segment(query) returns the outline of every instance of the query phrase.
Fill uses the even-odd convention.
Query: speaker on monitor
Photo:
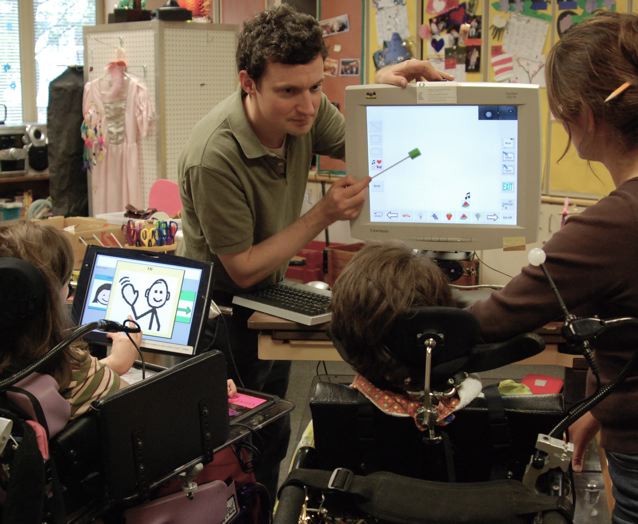
[[[45,171],[48,167],[48,152],[46,126],[42,124],[33,124],[27,126],[27,134],[30,142],[28,154],[29,167],[36,171]]]

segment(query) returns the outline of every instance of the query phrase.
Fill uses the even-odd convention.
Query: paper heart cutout
[[[442,50],[445,44],[445,40],[441,37],[437,37],[439,38],[432,38],[431,43],[432,48],[438,53]]]

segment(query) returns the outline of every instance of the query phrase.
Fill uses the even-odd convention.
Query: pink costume
[[[147,135],[154,118],[154,108],[146,87],[138,80],[125,74],[126,65],[122,62],[112,62],[107,68],[107,75],[87,83],[84,87],[82,136],[85,148],[85,166],[91,171],[92,211],[93,215],[106,212],[123,211],[128,203],[139,208],[145,207],[141,189],[142,171],[140,156],[139,141]]]

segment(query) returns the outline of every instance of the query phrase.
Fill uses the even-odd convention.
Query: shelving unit
[[[25,191],[30,190],[32,191],[34,199],[45,198],[49,195],[49,174],[46,172],[42,173],[13,176],[0,177],[0,197],[6,198],[15,196]]]

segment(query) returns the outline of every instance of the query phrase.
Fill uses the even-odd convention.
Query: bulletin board
[[[338,2],[327,0],[318,0],[317,16],[323,31],[325,44],[328,50],[328,55],[324,63],[324,79],[323,90],[329,100],[339,108],[341,112],[345,114],[345,90],[348,85],[362,84],[365,77],[364,29],[365,25],[365,0],[342,0]],[[320,155],[317,168],[319,174],[333,174],[344,175],[346,169],[345,162]]]
[[[600,197],[613,189],[613,183],[606,169],[600,163],[589,163],[579,158],[572,147],[558,163],[565,150],[568,138],[561,124],[553,119],[548,108],[545,77],[545,62],[548,51],[570,25],[580,22],[601,9],[638,12],[638,0],[417,0],[402,0],[407,10],[411,34],[417,34],[417,47],[421,47],[421,57],[429,60],[439,69],[452,73],[457,81],[475,81],[529,83],[539,85],[541,90],[541,121],[542,189],[544,193]],[[474,29],[466,41],[459,41],[457,31],[459,22],[469,23]],[[370,14],[369,45],[376,45],[375,15]],[[412,21],[415,13],[419,21],[417,28]],[[373,80],[374,70],[371,65],[369,80]]]

